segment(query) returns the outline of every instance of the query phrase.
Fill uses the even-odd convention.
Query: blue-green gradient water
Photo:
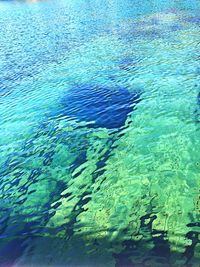
[[[0,266],[31,267],[61,266],[74,267],[164,267],[177,266],[198,267],[200,263],[200,115],[200,2],[196,0],[157,1],[121,0],[57,0],[35,1],[5,1],[0,1],[0,207]]]

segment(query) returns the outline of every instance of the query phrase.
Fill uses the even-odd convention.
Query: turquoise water
[[[200,233],[199,229],[200,213],[199,189],[200,183],[200,127],[200,1],[101,1],[72,0],[50,1],[0,1],[0,112],[1,120],[0,143],[0,196],[0,266],[56,266],[119,267],[200,266]]]

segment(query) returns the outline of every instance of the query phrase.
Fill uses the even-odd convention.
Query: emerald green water
[[[158,0],[151,4],[132,1],[117,2],[109,1],[89,3],[85,1],[40,2],[34,3],[0,2],[0,20],[3,26],[0,35],[1,97],[0,112],[1,116],[0,149],[1,178],[0,191],[1,196],[0,223],[1,238],[0,243],[0,266],[117,266],[115,267],[199,266],[200,260],[199,230],[200,144],[199,112],[200,72],[200,27],[199,4],[195,2],[195,6],[189,1],[182,1],[160,4]],[[109,127],[112,120],[118,126],[119,118],[111,117],[116,108],[109,90],[113,93],[138,94],[139,99],[123,118],[121,126]],[[102,100],[94,91],[108,88],[102,91],[112,104],[105,104],[105,108],[96,113],[95,109]],[[87,114],[88,99],[91,99],[93,113],[101,123],[94,126]],[[71,95],[74,89],[78,102],[63,108],[63,99],[77,99]],[[127,100],[122,100],[121,108],[125,107]],[[105,122],[109,115],[111,121]],[[82,92],[82,88],[90,88]]]

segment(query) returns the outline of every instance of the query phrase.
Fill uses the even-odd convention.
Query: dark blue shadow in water
[[[197,103],[196,101],[197,105],[196,108],[194,112],[194,115],[195,123],[198,123],[199,125],[200,121],[200,91],[197,96]],[[197,84],[195,87],[198,86]]]
[[[200,109],[200,92],[199,92],[197,98],[197,102]]]
[[[186,19],[186,21],[192,23],[196,24],[200,26],[200,16],[193,16],[195,17],[190,17]]]
[[[133,71],[137,68],[137,64],[142,60],[139,58],[133,58],[128,57],[124,58],[118,61],[117,63],[120,69],[128,71],[132,71],[133,69]]]
[[[141,91],[137,91],[130,93],[127,89],[116,86],[108,87],[88,85],[75,86],[68,90],[61,100],[61,104],[62,108],[58,112],[60,116],[68,116],[78,121],[83,121],[88,122],[89,126],[94,128],[103,127],[110,129],[116,129],[116,131],[112,131],[112,136],[111,134],[107,141],[108,150],[102,155],[97,163],[97,169],[92,176],[92,182],[95,183],[96,178],[103,173],[106,162],[112,151],[114,142],[118,136],[114,132],[120,131],[120,127],[124,126],[126,120],[129,113],[133,110],[135,106],[140,100]],[[23,254],[28,243],[26,243],[27,237],[31,239],[38,235],[43,235],[47,230],[45,226],[51,217],[55,214],[55,210],[62,202],[57,202],[56,206],[52,204],[59,200],[61,193],[70,185],[66,182],[62,181],[57,181],[53,188],[48,201],[37,214],[37,219],[28,223],[26,217],[21,216],[16,218],[19,227],[14,230],[17,236],[21,236],[21,238],[11,239],[0,245],[0,265],[5,263],[10,266]],[[14,204],[21,205],[27,200],[27,195],[33,192],[29,189],[31,185],[41,181],[42,168],[37,169],[32,169],[28,176],[27,181],[23,186],[19,185],[20,178],[25,172],[17,172],[13,182],[17,187],[20,194],[20,199]],[[92,190],[88,189],[81,194],[71,214],[69,222],[61,226],[69,238],[73,235],[78,215],[84,211],[84,206],[91,200],[88,196]],[[82,136],[80,134],[80,140],[79,144],[75,143],[75,148],[71,148],[77,156],[71,167],[72,172],[80,165],[87,161],[87,150],[90,144],[87,141],[87,134]],[[27,153],[34,151],[34,139],[27,141],[24,145],[23,155],[19,157],[17,153],[6,162],[2,174],[5,175],[20,164],[20,158],[31,156]],[[53,146],[47,147],[42,151],[39,150],[38,158],[42,157],[44,166],[50,165],[55,153]],[[51,125],[46,130],[45,126],[40,133],[49,138],[51,138],[56,135],[56,128],[51,129]],[[60,229],[53,229],[53,231],[60,231]],[[41,136],[36,134],[35,139]],[[128,65],[128,60],[124,62]],[[81,173],[77,173],[73,178]],[[35,214],[30,214],[30,216],[35,216]],[[74,134],[77,134],[75,130]],[[7,220],[5,225],[7,226]],[[64,135],[62,138],[65,139]]]
[[[119,128],[124,125],[128,115],[133,109],[140,100],[140,93],[136,91],[134,93],[130,93],[127,89],[119,87],[111,87],[113,88],[99,86],[89,85],[79,85],[67,91],[65,96],[61,99],[61,103],[63,107],[62,111],[62,115],[78,121],[83,121],[88,123],[87,127],[98,128],[105,128],[110,129]]]

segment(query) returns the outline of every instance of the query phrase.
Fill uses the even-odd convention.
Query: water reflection
[[[198,267],[199,255],[199,242],[198,238],[199,222],[199,126],[195,117],[198,107],[199,90],[198,83],[199,28],[196,22],[189,21],[190,14],[181,10],[169,11],[165,6],[171,6],[172,2],[151,6],[154,12],[149,11],[149,3],[126,1],[117,4],[112,1],[105,1],[105,5],[95,2],[76,1],[72,2],[64,1],[57,3],[53,0],[50,4],[20,5],[14,12],[7,5],[5,15],[0,17],[4,26],[2,32],[10,32],[6,38],[2,33],[0,55],[2,59],[4,89],[11,93],[2,95],[1,113],[3,125],[0,139],[2,156],[0,160],[1,166],[1,233],[0,252],[2,265],[27,266],[182,266],[190,265]],[[173,2],[177,6],[185,3]],[[10,51],[4,58],[4,51]],[[185,6],[186,12],[191,2]]]

